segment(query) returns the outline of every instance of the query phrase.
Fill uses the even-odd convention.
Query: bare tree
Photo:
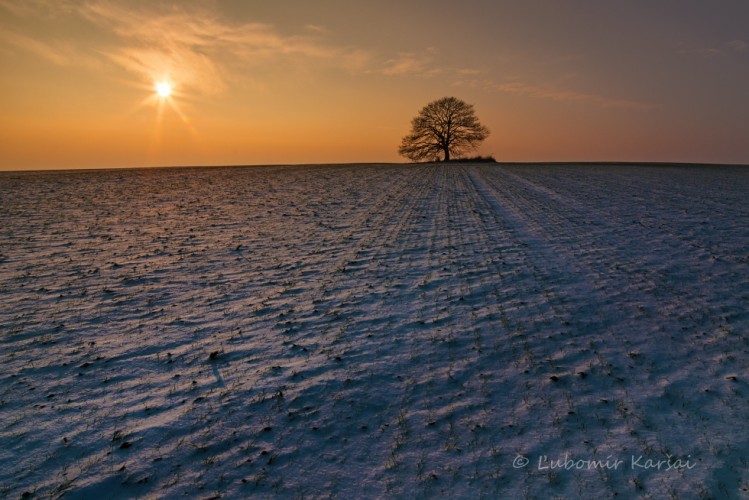
[[[436,158],[441,154],[444,161],[449,161],[451,157],[458,157],[462,154],[477,147],[489,134],[489,130],[479,122],[474,112],[473,106],[455,97],[447,97],[428,103],[412,121],[412,131],[403,138],[399,150],[399,154],[413,161]]]

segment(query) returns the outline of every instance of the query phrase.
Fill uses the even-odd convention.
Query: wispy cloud
[[[469,85],[483,88],[492,91],[539,99],[545,99],[560,102],[569,102],[593,105],[605,108],[613,108],[639,110],[648,110],[658,108],[656,104],[614,97],[593,93],[589,93],[547,85],[536,85],[518,81],[500,83],[490,80],[464,82]]]
[[[0,8],[5,10],[18,17],[24,18],[33,17],[43,17],[51,19],[58,17],[64,13],[73,11],[76,7],[74,3],[70,0],[0,0]]]
[[[483,69],[445,64],[438,48],[429,47],[422,50],[403,52],[399,52],[396,56],[385,59],[381,58],[378,64],[372,56],[370,60],[370,68],[367,72],[390,76],[429,78],[438,76],[448,79],[459,79],[469,77],[476,77],[486,73],[487,69]]]
[[[713,57],[722,55],[722,51],[719,49],[708,47],[704,47],[700,48],[684,48],[677,50],[677,53],[687,55],[694,55],[706,57]]]
[[[736,39],[727,42],[720,46],[723,48],[707,47],[684,47],[677,50],[677,53],[685,55],[692,55],[704,57],[715,57],[726,56],[732,53],[742,53],[749,50],[749,42],[743,41],[745,40]]]
[[[490,79],[491,68],[478,69],[451,64],[433,46],[387,56],[362,47],[340,46],[330,43],[328,30],[322,25],[305,25],[298,34],[283,33],[271,24],[234,21],[222,16],[204,3],[159,4],[139,3],[137,8],[123,2],[92,0],[79,2],[34,0],[22,1],[0,0],[0,6],[14,16],[53,19],[57,16],[74,16],[88,25],[101,43],[94,46],[84,45],[77,36],[67,41],[40,37],[33,37],[10,30],[0,31],[0,43],[23,49],[57,65],[79,64],[85,60],[116,65],[148,84],[163,78],[170,78],[179,89],[205,94],[219,94],[225,91],[238,79],[278,68],[286,74],[295,69],[315,71],[320,66],[342,69],[361,74],[403,78],[422,78],[439,77],[450,83],[480,86],[488,90],[532,98],[589,104],[607,108],[650,109],[656,105],[600,94],[583,92],[557,85],[537,85],[520,78],[515,81],[480,80],[483,74]],[[728,45],[737,51],[746,50],[746,43],[736,39]],[[566,58],[558,64],[570,62]]]
[[[741,40],[734,40],[727,43],[727,46],[731,49],[737,52],[744,52],[749,50],[749,43],[745,41]]]
[[[328,34],[331,32],[326,27],[318,25],[312,24],[308,24],[304,26],[307,30],[323,34]]]
[[[70,56],[70,51],[62,48],[58,45],[52,45],[35,39],[22,34],[2,29],[0,29],[0,41],[6,44],[22,49],[31,53],[56,65],[62,66],[69,65],[73,59]]]
[[[245,65],[262,64],[274,58],[302,58],[306,60],[319,60],[338,61],[343,65],[359,66],[368,58],[364,52],[333,47],[322,43],[317,36],[323,32],[320,27],[307,27],[316,34],[288,36],[278,33],[271,25],[260,23],[235,24],[222,19],[210,11],[186,11],[176,8],[161,11],[128,9],[108,2],[87,3],[80,11],[86,19],[116,34],[122,42],[119,46],[101,50],[110,59],[127,70],[147,78],[160,78],[167,75],[182,85],[204,93],[217,93],[226,89],[231,66],[239,62]]]
[[[396,57],[386,60],[382,66],[381,73],[390,76],[402,76],[406,75],[413,76],[436,76],[444,71],[433,64],[434,59],[438,51],[433,48],[428,48],[422,51],[404,52],[399,53]]]
[[[306,25],[304,34],[282,35],[272,25],[260,23],[235,24],[222,19],[209,10],[196,12],[172,8],[166,11],[134,10],[107,2],[87,3],[80,11],[86,19],[116,34],[123,42],[120,46],[102,51],[113,61],[124,68],[145,78],[156,78],[165,73],[185,85],[205,93],[217,93],[226,89],[232,66],[261,65],[284,58],[298,65],[310,65],[322,62],[355,72],[378,73],[389,76],[409,76],[428,77],[440,74],[444,71],[433,63],[437,51],[433,48],[410,52],[402,52],[391,58],[378,57],[373,51],[354,47],[339,47],[324,42],[324,37],[329,34],[327,28],[316,25]]]
[[[53,19],[60,16],[75,16],[105,35],[101,45],[94,48],[75,40],[51,40],[41,36],[30,36],[8,29],[0,31],[0,43],[22,49],[57,65],[68,65],[83,60],[109,61],[147,82],[168,77],[182,88],[205,94],[217,94],[227,89],[235,73],[285,60],[297,67],[324,62],[347,70],[364,71],[374,59],[373,53],[359,48],[339,47],[325,43],[326,28],[314,25],[307,25],[300,35],[282,35],[273,25],[261,23],[236,23],[221,17],[215,10],[203,7],[158,4],[154,6],[133,8],[123,3],[107,1],[80,2],[33,0],[19,2],[0,0],[0,8],[19,18]]]
[[[46,41],[42,41],[14,31],[0,28],[0,44],[17,48],[34,55],[48,62],[58,66],[71,66],[91,68],[97,70],[102,68],[102,63],[101,59],[81,49],[74,44],[63,40]]]

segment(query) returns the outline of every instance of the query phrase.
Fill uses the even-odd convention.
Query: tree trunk
[[[450,161],[450,154],[449,147],[445,147],[444,150],[444,160],[442,161],[446,162]]]

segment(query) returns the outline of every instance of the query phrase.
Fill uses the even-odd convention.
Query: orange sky
[[[414,115],[426,102],[452,94],[474,105],[478,116],[493,132],[479,151],[503,161],[671,161],[749,163],[749,141],[745,140],[749,100],[749,4],[744,1],[701,2],[676,0],[659,2],[509,1],[384,0],[373,2],[291,0],[280,2],[228,0],[164,2],[144,1],[0,0],[0,169],[93,168],[143,166],[401,161],[396,150]],[[154,83],[169,80],[175,92],[167,99],[157,99]]]

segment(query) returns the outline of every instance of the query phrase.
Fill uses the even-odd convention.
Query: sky
[[[749,1],[635,0],[461,0],[361,0],[210,0],[206,1],[0,0],[0,170],[190,165],[222,165],[406,161],[396,153],[402,137],[408,133],[411,119],[430,101],[451,95],[470,103],[491,134],[476,154],[491,154],[499,161],[639,161],[749,163],[747,124],[749,110]],[[162,98],[154,86],[166,81],[172,92]]]

